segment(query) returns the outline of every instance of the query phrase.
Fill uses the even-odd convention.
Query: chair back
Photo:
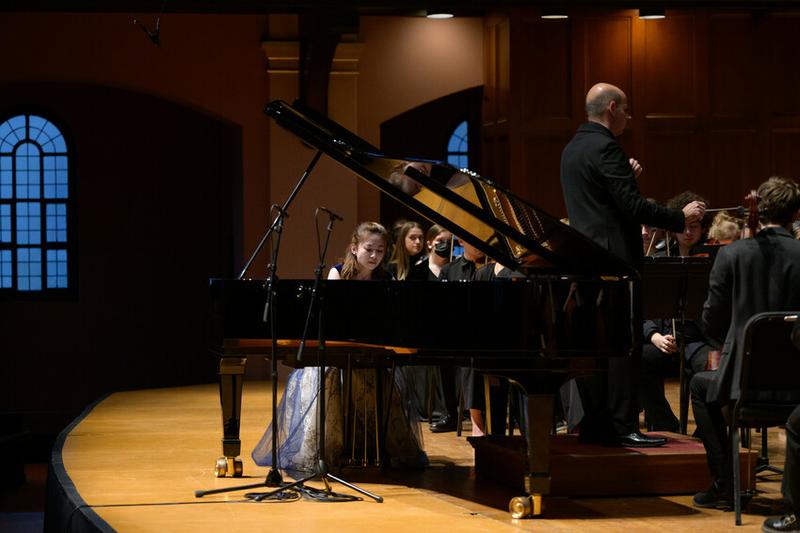
[[[793,312],[769,312],[759,313],[751,317],[745,325],[739,343],[742,365],[740,379],[741,394],[739,404],[740,408],[752,403],[769,404],[800,404],[800,350],[791,342],[792,331],[800,316],[800,311]]]

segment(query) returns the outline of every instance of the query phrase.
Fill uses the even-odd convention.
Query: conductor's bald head
[[[620,135],[623,131],[628,118],[627,111],[627,98],[624,92],[616,86],[606,83],[597,83],[587,92],[585,103],[586,111],[588,119],[593,122],[597,122],[602,124],[612,131],[614,135]]]

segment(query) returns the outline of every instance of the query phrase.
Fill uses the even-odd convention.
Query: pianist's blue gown
[[[313,472],[317,462],[318,412],[318,383],[319,369],[310,367],[293,371],[289,376],[284,394],[279,405],[276,419],[278,430],[278,467],[295,475]],[[351,386],[351,405],[357,406],[349,419],[357,437],[345,444],[342,410],[342,388],[339,369],[329,367],[326,372],[326,462],[329,467],[339,465],[342,458],[355,459],[357,464],[363,456],[365,439],[368,456],[374,457],[376,428],[374,415],[375,371],[370,369],[353,371]],[[423,448],[420,426],[412,414],[403,373],[396,371],[386,434],[386,451],[394,468],[421,468],[427,466],[428,460]],[[258,466],[272,466],[272,425],[271,422],[251,454]],[[364,404],[369,406],[364,417]],[[384,397],[389,392],[384,388]]]

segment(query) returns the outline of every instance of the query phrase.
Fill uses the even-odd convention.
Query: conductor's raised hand
[[[629,163],[633,171],[635,178],[639,177],[643,170],[643,168],[641,164],[636,160],[632,158],[629,158]]]
[[[705,213],[706,208],[705,203],[698,201],[693,201],[682,208],[685,216],[685,224],[687,225],[691,223],[701,221]]]

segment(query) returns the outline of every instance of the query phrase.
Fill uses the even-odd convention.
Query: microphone
[[[329,214],[332,219],[334,220],[343,221],[344,219],[326,207],[321,206],[317,209],[320,211],[323,211]]]

